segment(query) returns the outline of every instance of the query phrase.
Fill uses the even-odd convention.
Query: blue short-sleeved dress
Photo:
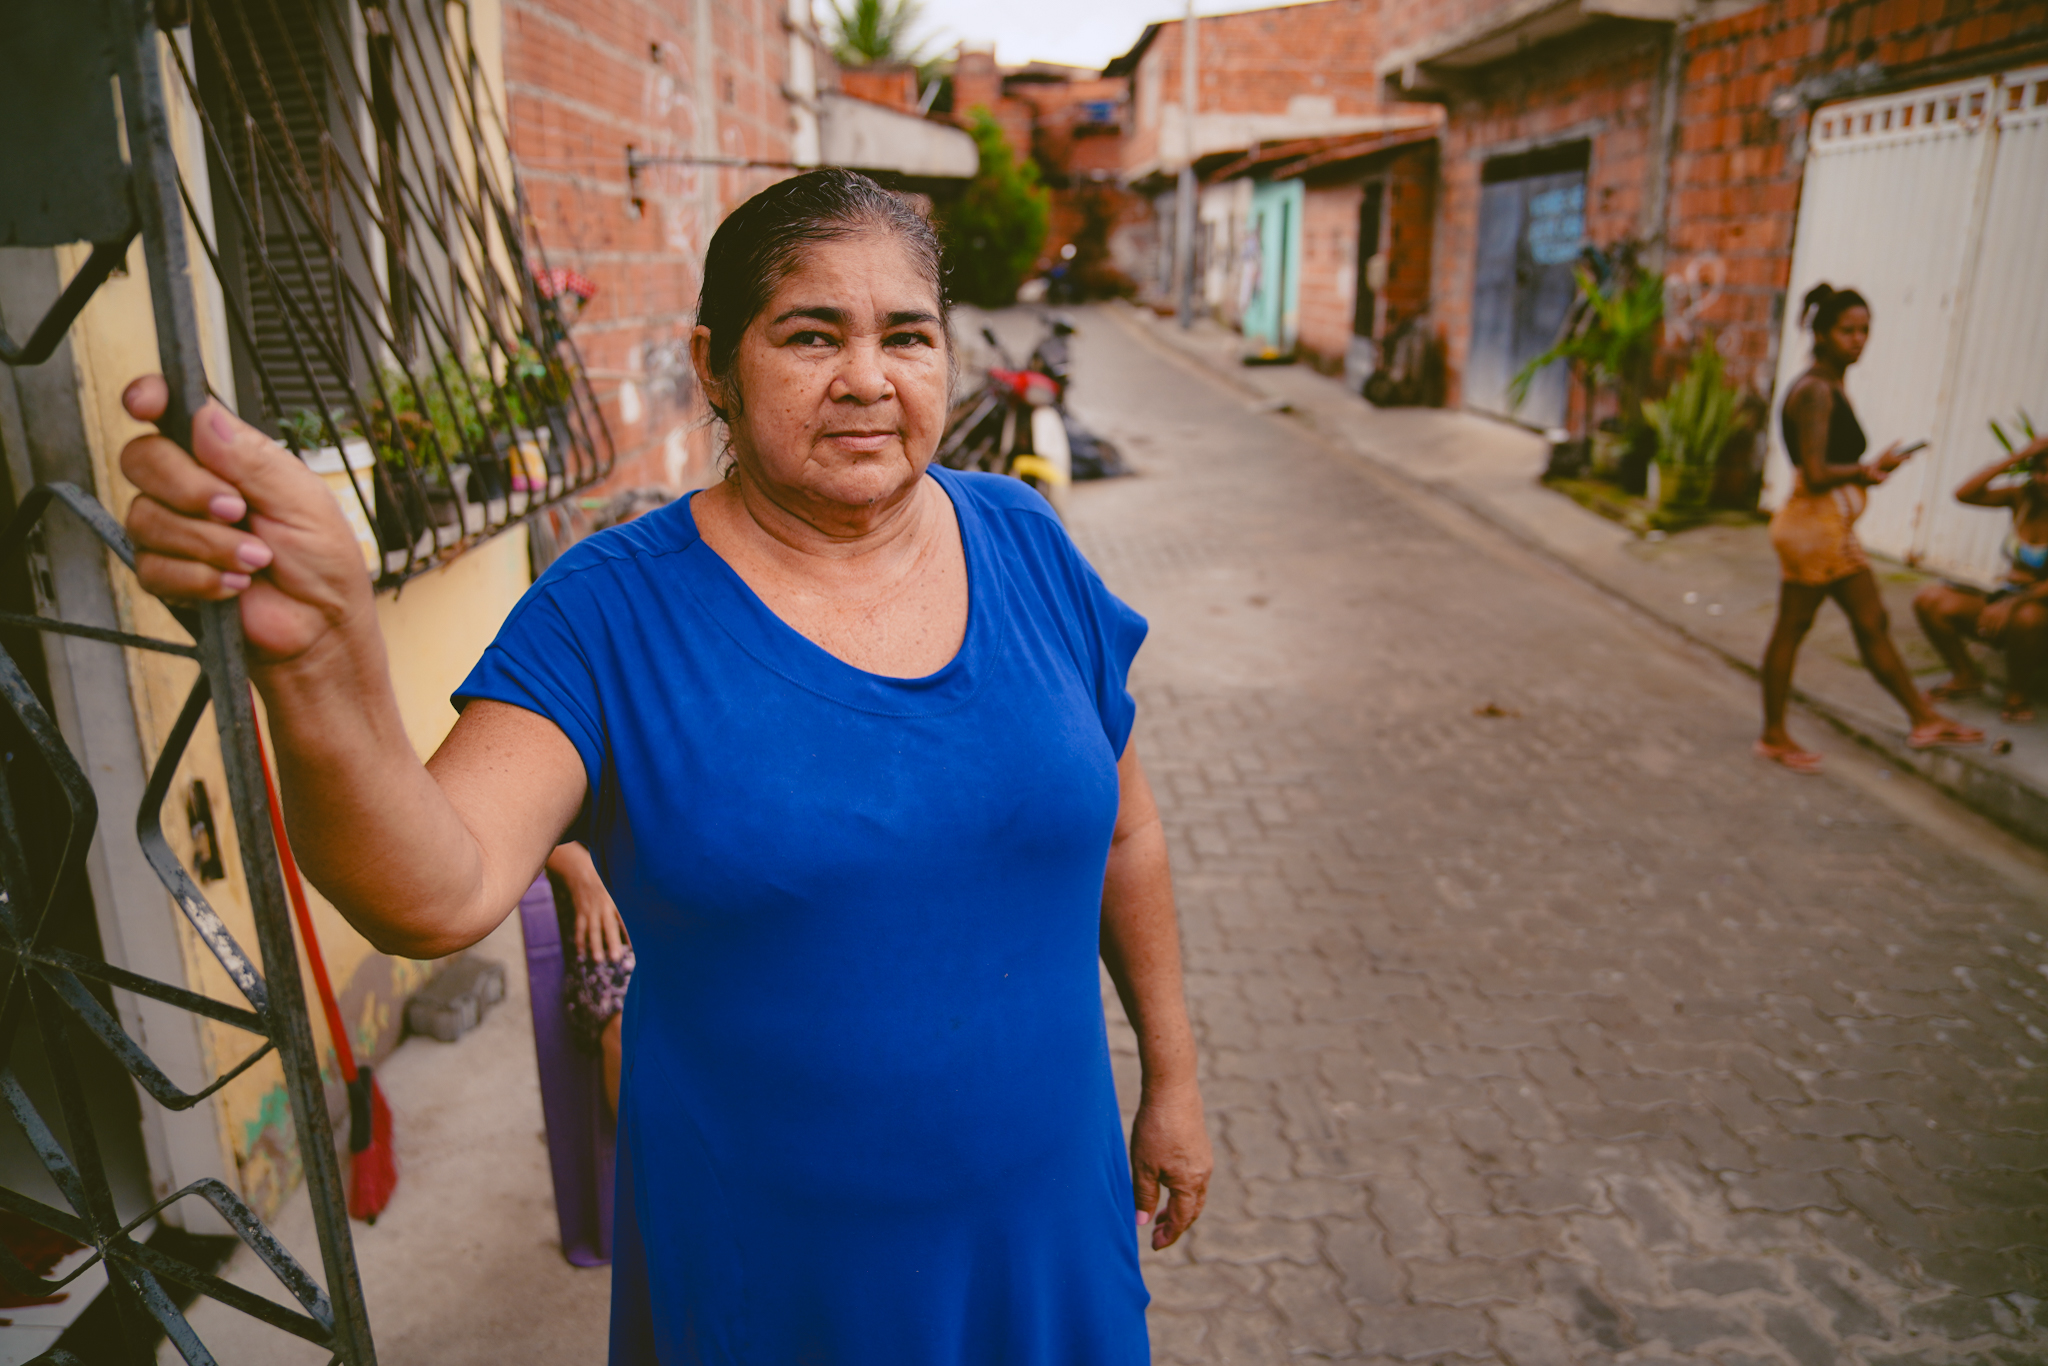
[[[493,698],[546,715],[577,745],[590,792],[572,835],[587,842],[628,926],[639,960],[625,1009],[611,1361],[619,1363],[881,1366],[1136,1366],[1149,1360],[1128,1163],[1114,1095],[1096,972],[1101,887],[1118,801],[1116,765],[1135,717],[1125,678],[1146,623],[1105,589],[1038,494],[1012,479],[932,470],[956,510],[969,571],[969,622],[959,655],[937,674],[909,681],[872,675],[840,661],[781,622],[700,538],[687,500],[585,541],[557,561],[522,600],[456,699]]]

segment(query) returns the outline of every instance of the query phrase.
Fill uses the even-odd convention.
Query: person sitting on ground
[[[622,1062],[622,1011],[636,960],[618,909],[587,849],[576,841],[560,844],[547,860],[546,870],[556,890],[558,908],[567,910],[564,939],[571,952],[565,954],[563,1000],[573,1037],[585,1050],[602,1056],[605,1093],[612,1112],[616,1115]],[[595,519],[594,532],[625,524],[672,501],[675,495],[657,486],[625,490],[608,501]]]
[[[1832,597],[1848,616],[1865,666],[1908,712],[1911,725],[1907,743],[1913,748],[1981,743],[1982,732],[1939,714],[1919,691],[1891,639],[1881,591],[1853,527],[1866,506],[1866,488],[1880,484],[1911,455],[1896,442],[1870,463],[1861,461],[1869,443],[1843,388],[1847,368],[1859,360],[1870,335],[1871,312],[1862,294],[1821,283],[1805,295],[1800,316],[1814,336],[1813,364],[1788,389],[1781,416],[1783,437],[1795,471],[1794,489],[1770,522],[1770,536],[1784,571],[1779,612],[1762,666],[1764,725],[1755,753],[1800,774],[1818,773],[1822,756],[1797,745],[1784,725],[1798,649],[1824,602]]]
[[[1985,679],[1964,641],[1969,636],[2006,653],[2008,677],[2001,717],[2010,722],[2032,721],[2034,704],[2048,698],[2048,435],[1990,464],[1957,487],[1955,497],[1969,506],[2011,508],[2013,525],[2005,547],[2009,560],[2006,582],[1993,592],[1951,583],[1931,584],[1916,597],[1914,608],[1925,634],[1951,670],[1951,678],[1928,691],[1933,698],[1960,698],[1981,694]],[[2025,476],[2018,482],[1996,482],[2013,472]]]

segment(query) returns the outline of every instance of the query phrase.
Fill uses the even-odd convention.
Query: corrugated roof
[[[1291,178],[1316,169],[1436,139],[1439,130],[1433,125],[1359,134],[1344,134],[1261,144],[1207,176],[1212,180],[1227,180],[1262,171],[1271,179]]]

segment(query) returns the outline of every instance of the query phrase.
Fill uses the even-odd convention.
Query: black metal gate
[[[0,360],[13,367],[42,363],[140,236],[171,407],[159,426],[186,444],[193,413],[231,384],[238,410],[299,452],[330,457],[355,489],[367,570],[389,586],[543,510],[607,472],[610,443],[522,227],[503,126],[461,9],[425,0],[17,0],[0,11],[0,247],[97,244],[49,313],[21,342],[0,333]],[[104,827],[92,784],[17,659],[0,651],[0,724],[11,752],[0,796],[0,1099],[66,1207],[0,1188],[0,1208],[86,1246],[105,1265],[124,1337],[137,1348],[166,1336],[188,1363],[213,1362],[177,1305],[194,1290],[319,1345],[350,1366],[375,1360],[272,829],[235,606],[174,609],[184,642],[54,617],[40,594],[37,610],[0,612],[0,628],[69,635],[195,660],[201,673],[150,772],[132,828],[151,869],[244,1001],[226,1003],[63,946],[62,919],[94,838],[125,839],[130,812]],[[178,1111],[200,1104],[271,1051],[279,1055],[318,1233],[322,1278],[296,1262],[237,1193],[218,1179],[197,1180],[124,1221],[118,1214],[87,1100],[66,1057],[103,1048],[153,1103]],[[238,944],[165,838],[161,820],[174,772],[212,707],[256,930],[256,961]],[[103,1003],[110,988],[190,1012],[252,1035],[247,1055],[196,1090],[181,1089]],[[252,1293],[135,1234],[152,1215],[185,1200],[205,1201],[276,1276],[289,1302]],[[87,491],[61,482],[29,490],[0,537],[0,571],[24,563],[55,519],[75,519],[96,546],[133,568],[125,533]],[[55,1123],[17,1076],[16,1049],[31,1027],[52,1062]],[[227,365],[210,386],[199,320],[203,304],[228,324]],[[18,1292],[57,1291],[1,1248],[0,1277]],[[174,106],[204,145],[174,147]]]

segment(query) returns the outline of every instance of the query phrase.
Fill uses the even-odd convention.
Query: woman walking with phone
[[[1800,316],[1814,333],[1814,363],[1788,389],[1781,416],[1783,438],[1795,469],[1794,490],[1771,520],[1770,535],[1784,570],[1779,612],[1763,664],[1764,725],[1755,753],[1800,774],[1819,773],[1822,756],[1799,746],[1786,731],[1785,717],[1797,652],[1825,600],[1834,599],[1849,618],[1863,663],[1909,714],[1908,745],[1917,749],[1982,742],[1982,732],[1939,714],[1919,691],[1889,635],[1888,618],[1878,584],[1853,528],[1867,503],[1867,488],[1881,483],[1923,444],[1890,446],[1873,461],[1862,461],[1869,444],[1842,385],[1848,368],[1859,360],[1869,338],[1871,315],[1866,299],[1853,289],[1837,290],[1822,282],[1805,295]]]

